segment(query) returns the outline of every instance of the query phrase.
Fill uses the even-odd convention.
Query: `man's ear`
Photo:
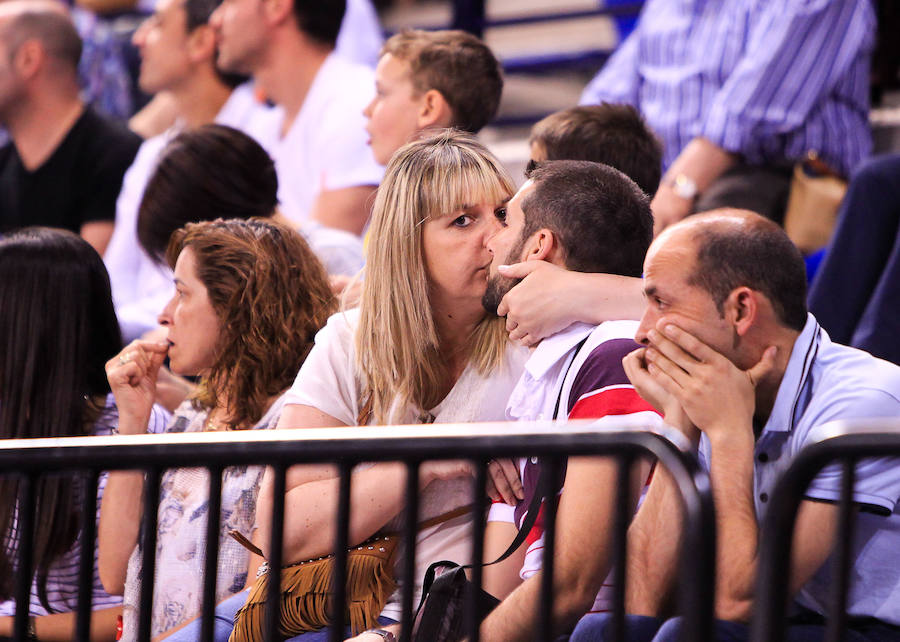
[[[214,60],[216,55],[216,37],[212,28],[208,25],[200,25],[193,30],[189,35],[187,47],[190,60],[195,63],[203,62],[207,60]]]
[[[421,130],[436,127],[449,127],[452,121],[452,110],[449,104],[441,93],[435,89],[430,89],[421,96],[420,101],[420,108],[417,123],[417,128]]]
[[[738,336],[745,336],[757,321],[760,310],[759,292],[745,286],[741,286],[733,290],[729,295],[724,304],[725,318],[733,325]]]
[[[538,260],[550,262],[554,262],[559,253],[559,244],[553,232],[547,228],[542,228],[534,233],[526,242],[523,251],[523,261],[529,261]]]
[[[30,79],[44,66],[46,59],[46,52],[40,41],[33,39],[29,39],[21,44],[13,58],[13,65],[19,76],[23,79]]]
[[[287,19],[293,19],[293,3],[301,0],[262,0],[263,11],[269,25],[275,25],[283,23]]]

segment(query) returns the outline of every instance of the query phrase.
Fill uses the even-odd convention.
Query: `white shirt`
[[[607,426],[632,422],[636,430],[661,425],[661,419],[637,393],[626,377],[621,365],[622,356],[638,346],[632,341],[638,326],[638,321],[616,320],[593,326],[582,323],[575,323],[540,342],[525,365],[524,371],[510,397],[506,410],[507,418],[514,421],[551,420],[562,423],[570,417],[595,419],[593,426],[600,432]],[[493,503],[487,521],[509,522],[519,528],[524,521],[538,479],[537,468],[529,471],[529,459],[523,459],[518,462],[526,496],[516,508],[500,503]],[[526,553],[519,575],[525,581],[542,568],[544,541],[543,523],[539,517],[525,541]],[[595,599],[591,612],[609,611],[612,604],[614,574],[610,572]],[[537,457],[531,457],[531,466],[538,464]]]
[[[347,0],[345,13],[337,39],[335,49],[336,53],[348,60],[375,67],[384,39],[381,26],[376,11],[370,0]]]
[[[368,67],[347,61],[332,53],[327,57],[312,83],[302,106],[286,134],[277,141],[271,151],[279,177],[279,200],[286,217],[298,223],[308,220],[319,192],[366,185],[379,185],[384,169],[374,160],[365,129],[366,120],[362,113],[374,94],[374,72]]]
[[[157,264],[142,250],[137,237],[137,223],[139,207],[147,184],[167,143],[182,130],[183,125],[177,124],[167,131],[144,142],[124,177],[117,203],[115,230],[103,258],[109,273],[114,303],[125,341],[129,341],[156,327],[158,315],[173,294],[173,275],[169,266]],[[251,136],[271,154],[277,138],[277,132],[282,116],[280,111],[266,106],[255,98],[252,83],[245,83],[234,90],[213,121],[236,128]],[[309,220],[300,231],[331,274],[356,274],[364,265],[362,241],[359,237],[339,230],[333,230]]]
[[[348,425],[356,425],[362,393],[355,357],[355,333],[359,319],[359,309],[334,314],[315,338],[315,343],[286,398],[285,404],[300,404],[312,406]],[[430,410],[435,423],[503,421],[506,402],[528,356],[527,349],[508,344],[504,360],[499,368],[488,376],[483,376],[471,365],[466,368],[449,393],[438,405]],[[471,515],[465,515],[418,532],[416,551],[416,576],[420,583],[430,563],[441,560],[452,560],[464,565],[471,560]],[[472,483],[470,478],[435,481],[420,494],[419,520],[428,519],[472,502]],[[391,597],[382,614],[399,621],[401,616],[400,597],[403,588],[399,588]],[[386,524],[386,531],[403,529],[403,520],[399,515]],[[417,582],[414,603],[420,599],[422,585]],[[407,422],[416,423],[415,413],[410,411]],[[402,543],[398,550],[397,560],[404,559]],[[402,570],[398,566],[395,578],[402,578]]]

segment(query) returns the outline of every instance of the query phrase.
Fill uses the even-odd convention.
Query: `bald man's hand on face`
[[[687,416],[696,427],[707,434],[710,438],[740,431],[749,431],[746,436],[752,437],[752,423],[756,402],[755,395],[757,383],[767,377],[775,367],[776,348],[771,347],[766,350],[758,363],[748,370],[740,370],[728,359],[686,331],[671,323],[661,323],[659,327],[648,332],[650,344],[644,356],[648,364],[648,372],[663,389],[677,399]]]

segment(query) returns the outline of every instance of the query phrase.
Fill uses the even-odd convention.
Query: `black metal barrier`
[[[820,428],[825,439],[802,449],[778,481],[772,493],[760,535],[760,555],[751,639],[755,642],[780,642],[784,639],[786,611],[790,596],[784,570],[790,568],[793,533],[798,509],[811,482],[828,465],[839,462],[842,467],[841,491],[835,549],[832,555],[833,581],[825,641],[836,642],[844,638],[847,616],[846,610],[852,564],[851,551],[856,513],[853,509],[853,494],[856,465],[862,458],[900,456],[900,419],[871,420],[835,421]]]
[[[679,608],[686,619],[683,639],[698,642],[710,641],[713,610],[715,527],[709,480],[695,459],[660,434],[632,429],[592,429],[590,422],[581,421],[562,426],[547,423],[525,424],[474,424],[202,433],[0,441],[0,472],[22,476],[18,533],[32,533],[35,480],[42,474],[80,470],[94,489],[100,470],[142,469],[146,472],[143,527],[143,560],[138,639],[149,640],[160,476],[167,468],[204,467],[210,469],[210,508],[208,512],[201,640],[212,640],[222,470],[228,466],[262,464],[271,466],[275,473],[270,568],[281,568],[285,473],[294,464],[331,462],[338,465],[340,476],[336,540],[332,640],[342,640],[352,467],[360,462],[403,461],[408,467],[405,541],[415,541],[419,494],[418,467],[426,460],[469,459],[477,464],[472,490],[476,500],[472,561],[482,561],[486,468],[489,458],[539,455],[551,470],[559,468],[566,456],[609,455],[618,459],[620,485],[637,459],[650,456],[670,472],[682,496],[685,513]],[[96,505],[88,491],[82,509],[82,547],[76,627],[78,640],[89,640]],[[621,640],[624,606],[626,531],[629,521],[626,485],[617,496],[613,557],[616,569],[615,622]],[[403,640],[408,641],[412,632],[415,547],[409,547],[402,569]],[[543,582],[537,639],[551,640],[553,588],[549,579]],[[544,578],[552,578],[555,502],[547,502]],[[272,591],[266,609],[266,640],[277,640],[277,592]],[[15,596],[18,605],[28,605],[31,588],[27,572],[18,574]],[[22,536],[18,550],[18,568],[29,568],[33,557],[30,537]],[[28,608],[17,608],[13,639],[26,640]],[[479,640],[477,621],[469,620],[470,640]],[[480,587],[482,573],[475,571],[473,581]]]

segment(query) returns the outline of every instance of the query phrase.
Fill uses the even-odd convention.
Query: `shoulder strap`
[[[545,481],[546,473],[542,470],[539,476],[538,485],[530,503],[526,516],[514,539],[503,554],[491,562],[481,564],[480,566],[488,566],[502,562],[515,552],[522,544],[531,530],[536,520],[542,498],[542,491]],[[426,571],[423,581],[423,587],[420,601],[415,612],[417,617],[424,604],[435,579],[437,568],[451,568],[468,569],[479,565],[474,564],[462,565],[452,561],[443,560],[431,564]]]
[[[572,357],[567,367],[564,375],[562,379],[562,382],[558,397],[556,402],[553,414],[553,419],[557,419],[559,414],[564,388],[565,390],[565,383],[572,366],[579,353],[587,341],[591,334],[588,334],[576,347]]]

